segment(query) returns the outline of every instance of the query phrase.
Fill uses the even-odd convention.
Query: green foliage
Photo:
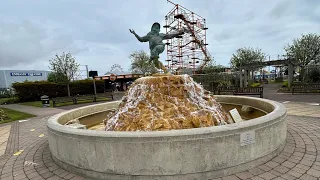
[[[31,118],[36,116],[31,114],[26,113],[13,110],[4,108],[0,108],[0,112],[2,109],[4,113],[4,117],[5,116],[7,117],[2,121],[0,121],[0,124],[5,123],[6,123],[18,120]]]
[[[283,77],[276,77],[275,80],[276,83],[281,82],[283,82]]]
[[[253,87],[260,87],[262,85],[259,83],[254,83],[249,86]]]
[[[76,61],[74,57],[72,56],[70,52],[66,54],[66,53],[63,52],[60,56],[57,53],[56,56],[51,60],[49,60],[50,66],[49,68],[60,77],[62,81],[60,82],[67,84],[67,92],[69,97],[70,95],[70,88],[69,83],[70,85],[71,80],[75,80],[73,79],[78,76],[79,70],[79,66],[80,66]]]
[[[0,122],[8,120],[10,120],[10,117],[7,116],[4,109],[0,109]]]
[[[149,55],[145,52],[141,50],[142,51],[136,51],[130,54],[129,58],[131,59],[131,68],[130,68],[133,73],[141,73],[145,74],[146,73],[150,73],[152,74],[157,72],[157,67],[156,69],[155,64],[150,61],[150,59]]]
[[[66,77],[65,81],[68,82],[69,82],[76,77],[78,72],[79,72],[79,66],[80,66],[76,61],[74,57],[72,56],[70,52],[68,53],[64,53],[64,52],[60,55],[56,54],[55,56],[56,57],[51,60],[49,60],[50,65],[50,69],[55,73],[64,77]]]
[[[207,58],[207,61],[205,67],[210,66],[215,66],[215,61],[213,56],[209,55]]]
[[[320,35],[313,33],[309,33],[311,34],[302,34],[302,36],[293,40],[292,44],[289,44],[284,48],[286,52],[286,56],[289,58],[293,59],[295,64],[300,65],[307,65],[311,60],[315,60],[316,62],[320,62]]]
[[[282,87],[288,87],[288,81],[284,81]]]
[[[231,65],[233,69],[239,70],[240,67],[244,67],[247,64],[255,62],[263,62],[265,58],[265,53],[262,52],[262,50],[257,48],[255,49],[251,47],[244,47],[246,48],[241,48],[237,50],[235,54],[232,55],[230,62]]]
[[[200,74],[202,75],[197,74],[199,75],[194,75],[192,76],[193,80],[197,82],[197,83],[201,83],[201,84],[206,90],[213,91],[216,87],[220,86],[224,86],[231,85],[233,81],[233,76],[229,74]]]
[[[320,82],[320,69],[316,68],[312,68],[312,69],[308,71],[307,76],[307,81],[312,83],[316,83]]]
[[[33,101],[40,100],[41,95],[46,95],[50,97],[50,98],[57,97],[63,97],[68,95],[67,92],[67,85],[64,84],[54,83],[46,81],[34,81],[36,82],[15,83],[12,85],[15,90],[18,97],[21,102],[29,101]],[[93,82],[92,80],[77,80],[79,81],[74,81],[70,83],[70,89],[71,95],[76,95],[78,94],[83,95],[88,94],[92,94],[94,93]],[[103,93],[104,91],[104,81],[99,79],[96,83],[97,93]]]
[[[203,69],[203,73],[206,74],[220,73],[225,71],[225,67],[221,65],[207,65],[209,66],[205,66]]]
[[[63,82],[67,82],[68,81],[66,76],[60,73],[54,72],[52,72],[48,74],[47,81],[57,83]]]
[[[0,105],[5,104],[11,104],[19,102],[19,100],[17,96],[11,96],[13,97],[5,98],[0,98]]]

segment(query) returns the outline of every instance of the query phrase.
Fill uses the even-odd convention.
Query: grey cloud
[[[68,35],[56,35],[52,36],[47,33],[45,28],[36,26],[31,22],[26,20],[24,21],[12,22],[0,21],[0,45],[0,67],[6,67],[8,68],[13,67],[18,64],[22,64],[35,63],[41,58],[48,55],[60,50],[72,49],[77,51],[77,47],[73,43],[73,39]]]
[[[164,25],[164,17],[174,6],[164,0],[160,1],[141,0],[125,1],[97,0],[93,1],[79,0],[44,0],[40,1],[36,0],[21,1],[17,0],[11,0],[2,3],[0,7],[0,68],[40,68],[47,69],[49,60],[55,52],[71,51],[80,64],[87,64],[90,68],[98,70],[100,74],[109,70],[113,63],[121,64],[126,71],[131,63],[127,56],[133,51],[142,49],[149,52],[147,43],[139,43],[127,29],[134,29],[140,36],[148,33],[153,22],[157,21]],[[258,47],[270,54],[283,54],[283,47],[294,38],[299,37],[301,33],[320,32],[320,3],[315,0],[271,0],[267,1],[261,0],[218,0],[212,1],[202,0],[198,1],[186,0],[172,0],[206,18],[209,29],[207,35],[208,49],[218,63],[228,65],[231,55],[239,48],[246,46]],[[166,59],[166,53],[162,53],[160,59]]]

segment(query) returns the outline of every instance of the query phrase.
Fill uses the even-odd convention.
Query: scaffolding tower
[[[210,61],[210,55],[207,49],[206,32],[207,30],[205,18],[204,18],[197,14],[180,5],[167,0],[170,3],[174,5],[174,7],[165,17],[166,25],[163,27],[166,28],[166,33],[172,33],[183,30],[185,33],[177,38],[170,39],[166,41],[167,55],[167,68],[177,71],[181,71],[184,69],[191,69],[193,74],[197,72],[201,71],[208,61]]]

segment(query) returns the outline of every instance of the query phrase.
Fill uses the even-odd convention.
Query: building
[[[115,71],[111,72],[107,72],[105,75],[101,76],[95,76],[94,78],[97,80],[104,80],[105,84],[105,90],[108,91],[110,90],[115,91],[126,91],[132,82],[136,79],[145,76],[141,73],[135,73],[120,71]]]
[[[0,70],[0,88],[10,88],[13,83],[17,82],[32,81],[38,81],[47,80],[48,75],[50,72],[51,71],[35,70]]]

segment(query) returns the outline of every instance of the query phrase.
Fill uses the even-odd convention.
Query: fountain
[[[239,172],[252,168],[266,162],[281,152],[285,144],[287,131],[286,110],[283,105],[274,101],[259,98],[223,95],[213,96],[188,75],[177,75],[163,74],[140,78],[133,83],[122,100],[87,106],[60,113],[51,117],[47,123],[49,145],[54,161],[63,168],[92,179],[113,179],[117,180],[134,179],[157,179],[161,180],[174,179],[209,179]],[[153,60],[159,68],[163,68],[156,57],[161,51],[154,50],[153,55]],[[236,108],[241,116],[240,120],[228,113]]]
[[[166,75],[164,76],[160,76],[144,77],[139,79],[134,82],[119,106],[119,111],[111,118],[107,122],[106,130],[110,131],[149,131],[193,128],[215,126],[233,123],[229,115],[223,110],[220,104],[216,102],[213,96],[211,96],[209,92],[204,90],[199,84],[194,82],[188,75]]]

